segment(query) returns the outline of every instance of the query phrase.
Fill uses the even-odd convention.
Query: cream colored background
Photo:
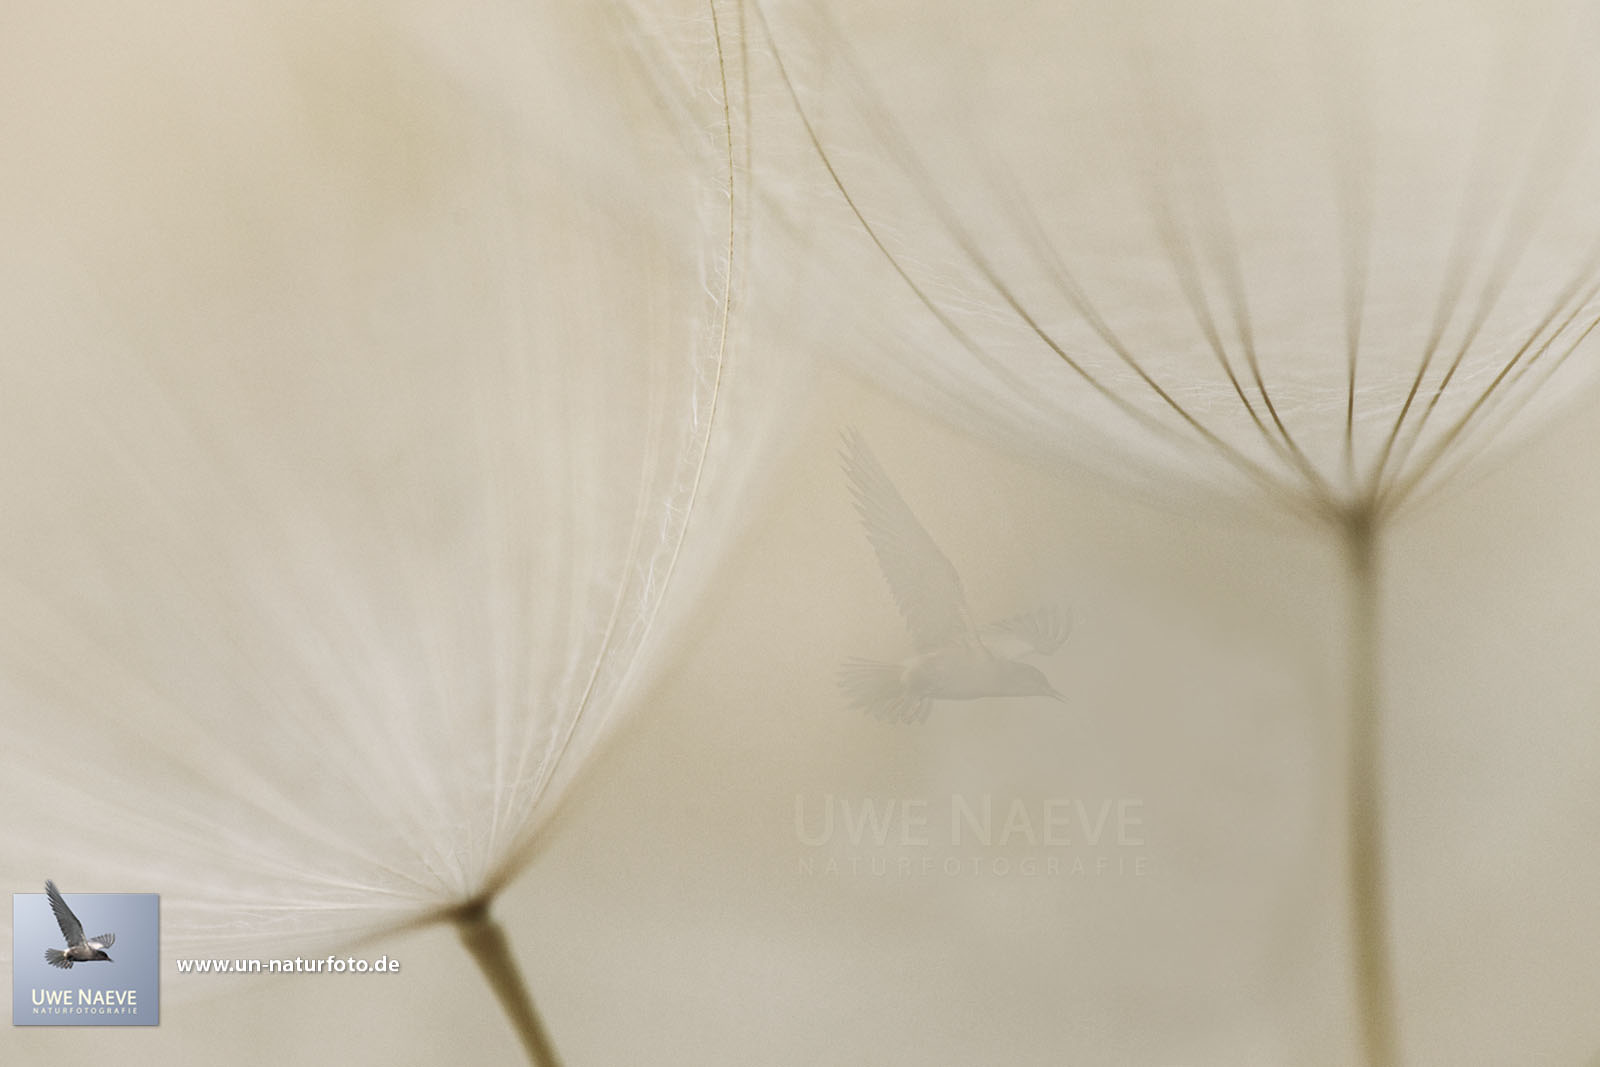
[[[774,470],[759,513],[676,669],[572,798],[548,851],[499,905],[569,1064],[1138,1064],[1341,1063],[1344,1001],[1330,712],[1319,689],[1335,639],[1330,551],[1291,533],[1179,518],[1128,504],[1097,486],[1065,483],[990,452],[841,380],[814,411],[804,442]],[[1600,503],[1592,462],[1600,434],[1582,411],[1398,533],[1390,554],[1385,621],[1399,978],[1410,1062],[1433,1064],[1582,1063],[1600,1044],[1592,1013],[1599,735],[1593,643],[1600,576],[1591,549]],[[896,620],[847,502],[833,452],[839,421],[860,425],[966,579],[975,606],[1005,607],[1041,585],[1070,594],[1079,631],[1048,668],[1073,705],[940,709],[923,728],[886,727],[845,713],[829,679],[841,655],[895,647]],[[241,980],[234,992],[192,1001],[169,967],[163,1025],[154,1032],[6,1031],[8,1062],[105,1055],[126,1063],[451,1062],[466,1056],[516,1063],[516,1049],[480,979],[444,929],[372,945],[405,961],[400,976]],[[798,874],[793,796],[939,796],[982,791],[1142,796],[1151,873],[1143,878],[836,878]]]
[[[598,1064],[770,1065],[1340,1064],[1348,1061],[1337,763],[1340,589],[1334,549],[1314,533],[1253,518],[1182,514],[1126,499],[1107,483],[1039,469],[935,423],[823,363],[815,396],[794,398],[792,447],[775,455],[750,500],[746,530],[648,700],[567,801],[546,851],[497,904],[568,1067]],[[1394,531],[1387,557],[1383,620],[1397,964],[1407,1062],[1422,1064],[1583,1064],[1600,1049],[1600,664],[1600,463],[1595,397],[1574,397],[1562,421]],[[0,1063],[98,1060],[128,1064],[517,1063],[518,1052],[494,1002],[448,930],[435,929],[370,945],[404,961],[401,975],[242,980],[218,990],[167,972],[163,1025],[154,1031],[0,1030]],[[922,728],[886,727],[845,712],[831,676],[846,655],[900,656],[905,637],[849,503],[835,453],[841,426],[858,426],[965,579],[976,613],[995,618],[1058,597],[1074,608],[1075,636],[1045,667],[1069,706],[1022,703],[940,708]],[[799,873],[794,800],[830,793],[854,799],[977,795],[1140,797],[1151,872],[1143,877],[836,879]],[[55,48],[27,59],[132,72],[176,32],[225,46],[228,20],[175,4],[143,29],[124,11],[80,53],[70,16],[8,8],[0,32],[46,25]],[[8,241],[49,239],[29,228],[26,195],[56,189],[18,147],[49,132],[51,101],[12,95]],[[88,236],[140,208],[84,192]],[[110,76],[88,82],[66,112],[85,116],[120,88]],[[142,188],[163,211],[182,207],[184,194],[155,180]],[[361,225],[407,211],[405,201],[381,201]],[[5,285],[26,283],[26,256],[11,257]],[[370,144],[380,172],[395,145]]]

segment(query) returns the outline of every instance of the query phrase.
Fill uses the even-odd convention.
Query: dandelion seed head
[[[727,155],[650,111],[645,69],[619,43],[643,29],[609,13],[488,11],[472,40],[430,24],[428,12],[296,6],[205,18],[184,38],[134,24],[87,43],[42,19],[55,59],[93,69],[113,43],[171,75],[131,81],[112,105],[119,123],[89,123],[69,153],[38,127],[39,170],[5,178],[36,193],[31,215],[9,209],[3,313],[13,328],[1,414],[0,713],[12,746],[0,793],[12,814],[0,854],[16,885],[51,875],[85,888],[161,892],[169,951],[325,948],[435,917],[495,891],[527,863],[568,784],[645,689],[736,515],[720,497],[760,455],[760,404],[731,419],[722,409],[733,383]],[[27,115],[56,89],[61,123],[101,105],[94,92],[70,86],[70,65],[17,101]],[[689,108],[718,130],[722,87],[713,84]],[[96,753],[95,775],[62,772],[83,751]]]
[[[851,337],[830,342],[846,358],[966,424],[1102,467],[1180,483],[1233,484],[1322,508],[1394,506],[1446,478],[1457,462],[1526,430],[1592,379],[1600,301],[1600,208],[1590,193],[1600,175],[1599,82],[1585,56],[1597,26],[1585,5],[1287,5],[1035,5],[1009,12],[760,4],[774,46],[773,78],[790,91],[793,137],[810,143],[822,165],[814,197],[857,223],[854,239],[829,246],[875,306]]]

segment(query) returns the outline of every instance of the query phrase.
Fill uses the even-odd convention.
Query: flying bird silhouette
[[[112,946],[115,940],[115,934],[102,934],[86,939],[81,923],[68,906],[53,881],[46,880],[45,888],[51,907],[68,947],[65,951],[52,948],[45,951],[45,959],[50,965],[65,969],[71,969],[75,962],[113,961],[104,950]]]
[[[1060,609],[1042,608],[979,628],[973,625],[959,574],[908,506],[859,433],[846,430],[841,456],[856,508],[894,600],[906,622],[916,651],[900,664],[850,658],[842,665],[837,679],[851,706],[885,721],[911,722],[926,719],[933,701],[1039,696],[1066,701],[1039,669],[1017,658],[1029,654],[1051,655],[1065,642],[1071,625]]]

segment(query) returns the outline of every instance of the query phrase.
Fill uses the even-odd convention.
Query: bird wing
[[[115,933],[108,933],[106,934],[101,934],[89,939],[89,943],[103,950],[113,946],[115,942]]]
[[[46,881],[45,888],[52,910],[69,947],[84,943],[85,939],[81,923],[68,906],[53,881]]]
[[[986,635],[994,634],[1012,638],[1024,647],[1015,654],[1031,652],[1050,656],[1062,647],[1070,633],[1072,621],[1070,614],[1056,606],[1049,606],[1020,614],[988,625],[981,631]]]
[[[856,508],[895,602],[919,651],[946,647],[959,642],[972,643],[976,640],[959,574],[916,517],[856,430],[846,430],[841,456]]]

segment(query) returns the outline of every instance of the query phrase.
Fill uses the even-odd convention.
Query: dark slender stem
[[[533,1067],[560,1067],[560,1061],[538,1015],[502,927],[490,914],[487,900],[473,902],[456,911],[452,916],[461,940],[480,968],[521,1040]]]
[[[1371,508],[1359,508],[1346,515],[1343,535],[1349,591],[1349,682],[1348,793],[1348,871],[1357,1013],[1365,1059],[1369,1067],[1394,1067],[1398,1062],[1398,1038],[1391,966],[1383,824],[1382,752],[1378,668],[1378,622],[1379,540]]]

